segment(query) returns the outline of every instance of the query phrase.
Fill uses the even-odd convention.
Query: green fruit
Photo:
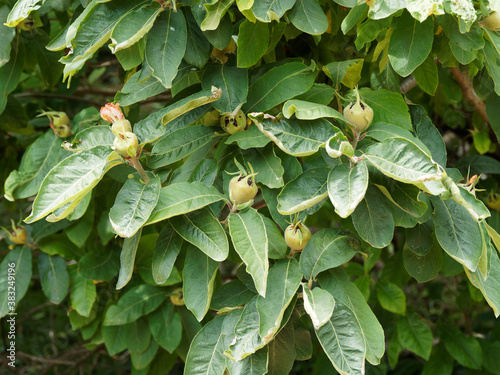
[[[373,119],[373,112],[372,108],[358,98],[358,101],[350,103],[344,110],[343,114],[346,119],[353,127],[357,134],[360,134],[366,130],[371,123]]]
[[[258,191],[258,188],[255,183],[251,178],[251,176],[239,176],[232,178],[229,184],[229,192],[230,200],[237,205],[240,205],[246,203],[255,197]]]
[[[489,29],[493,31],[496,31],[500,30],[500,16],[499,12],[495,11],[494,11],[488,15],[482,22],[482,25]]]
[[[135,134],[130,132],[125,132],[125,135],[120,135],[116,137],[113,144],[114,146],[114,150],[122,156],[126,158],[136,157],[138,152],[138,140]]]
[[[132,132],[132,127],[129,121],[124,119],[122,120],[118,120],[112,124],[111,129],[115,135],[120,134],[124,134],[127,132]]]
[[[285,231],[285,239],[286,243],[292,250],[297,251],[304,249],[311,237],[310,230],[303,224],[300,222],[294,225],[289,225]]]
[[[243,111],[239,110],[235,117],[230,113],[224,113],[221,115],[220,122],[221,127],[229,134],[233,134],[244,130],[246,126],[246,117]]]
[[[183,295],[182,288],[177,288],[177,289],[173,291],[173,293],[170,297],[171,302],[176,306],[184,306],[185,304],[183,297]]]

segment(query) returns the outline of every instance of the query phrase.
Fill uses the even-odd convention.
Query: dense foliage
[[[180,0],[0,0],[0,130],[3,243],[0,268],[0,306],[2,346],[8,349],[6,314],[17,311],[16,368],[2,367],[18,373],[167,374],[365,374],[500,374],[500,256],[500,202],[499,185],[500,83],[500,3],[463,0]],[[16,288],[15,299],[9,298],[9,286]]]

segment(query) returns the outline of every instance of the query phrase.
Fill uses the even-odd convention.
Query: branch
[[[484,102],[477,96],[473,88],[473,84],[471,78],[467,74],[463,72],[457,67],[450,67],[451,72],[462,91],[463,95],[473,106],[478,113],[483,119],[486,123],[490,124],[486,111],[486,107]]]
[[[405,94],[417,86],[419,85],[413,75],[404,80],[400,85],[400,89],[403,95],[404,94]]]
[[[36,362],[38,362],[46,364],[57,365],[72,366],[74,363],[74,361],[66,361],[58,359],[53,359],[37,357],[23,352],[16,352],[16,357],[27,359]]]
[[[21,93],[14,96],[17,98],[26,98],[30,97],[34,98],[51,99],[57,99],[77,101],[83,102],[99,108],[102,104],[88,99],[86,99],[80,96],[70,95],[57,94],[47,93]]]

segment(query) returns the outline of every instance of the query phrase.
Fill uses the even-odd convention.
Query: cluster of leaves
[[[0,317],[9,313],[7,263],[16,263],[16,307],[22,308],[25,294],[38,286],[51,303],[67,305],[72,330],[79,330],[89,350],[104,345],[111,356],[128,349],[133,374],[164,374],[182,361],[185,374],[288,374],[321,371],[355,374],[374,372],[451,374],[456,366],[497,375],[500,334],[495,319],[500,313],[500,217],[497,190],[500,162],[483,154],[496,152],[500,87],[500,34],[482,25],[492,6],[484,1],[387,1],[245,0],[180,1],[96,0],[0,0],[0,34],[5,42],[0,48],[0,123],[6,162],[2,166],[4,193],[7,210],[32,209],[23,226],[29,236],[18,245],[15,240],[0,265]],[[94,107],[82,108],[79,103],[96,102],[92,86],[116,88],[114,98],[130,119],[139,144],[128,157],[114,148],[115,134]],[[246,207],[233,205],[228,192],[231,175],[249,164],[260,192]],[[363,134],[354,131],[341,110],[358,96],[373,109],[373,122]],[[35,113],[46,105],[70,113],[72,135],[60,139]],[[314,233],[302,252],[290,252],[282,235],[287,226],[300,220]],[[244,131],[225,133],[219,124],[243,110],[248,120]],[[108,63],[118,61],[120,74],[106,76]],[[146,103],[169,96],[165,108]],[[486,177],[468,180],[468,170]],[[478,182],[488,188],[485,194],[474,188]],[[402,95],[401,88],[415,83],[416,87]],[[449,135],[445,141],[435,124]],[[456,326],[468,328],[467,336]]]

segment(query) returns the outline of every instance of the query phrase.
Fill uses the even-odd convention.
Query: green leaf
[[[147,224],[152,224],[166,219],[175,216],[194,211],[218,201],[226,200],[224,196],[220,194],[216,188],[211,186],[207,186],[200,182],[179,182],[160,189],[158,202],[152,212]]]
[[[161,182],[159,177],[150,173],[150,181],[146,184],[138,178],[134,177],[128,179],[117,194],[114,205],[110,208],[109,219],[115,233],[122,237],[127,238],[132,237],[147,221],[157,204],[160,194]]]
[[[187,40],[186,51],[183,59],[188,63],[199,68],[203,68],[209,59],[212,49],[210,43],[205,36],[199,26],[192,14],[191,10],[187,6],[185,9],[187,32]]]
[[[283,114],[288,120],[294,113],[297,119],[307,120],[311,120],[321,118],[329,117],[337,119],[346,122],[345,118],[339,112],[332,108],[325,105],[320,104],[301,100],[293,99],[285,102],[283,106]]]
[[[221,96],[221,90],[217,88],[212,86],[210,90],[203,90],[176,102],[170,106],[165,109],[167,109],[166,113],[162,116],[162,123],[166,125],[172,122],[176,119],[180,118],[180,116],[187,113],[187,112],[204,105],[218,100]],[[174,126],[171,123],[170,126]],[[168,135],[171,132],[167,132]],[[202,115],[198,115],[198,117]]]
[[[497,253],[492,253],[490,259],[491,266],[487,280],[481,274],[479,270],[472,272],[466,269],[464,269],[471,283],[480,290],[488,304],[490,305],[493,310],[496,317],[500,316],[500,297],[498,291],[500,287],[500,261]]]
[[[422,224],[418,223],[415,227],[406,229],[405,234],[406,241],[405,244],[411,251],[418,255],[423,256],[430,252],[433,246],[433,230],[432,223],[430,220]]]
[[[322,119],[310,120],[286,119],[282,118],[278,120],[269,116],[258,114],[250,114],[249,117],[263,134],[272,140],[281,150],[290,155],[297,156],[306,156],[311,155],[318,151],[326,142],[332,136],[339,130],[326,120]]]
[[[143,38],[129,47],[128,48],[117,51],[115,55],[120,64],[125,71],[132,70],[137,67],[144,62],[144,55],[145,39]]]
[[[331,62],[327,64],[323,67],[323,70],[328,77],[333,81],[333,86],[339,89],[341,83],[350,88],[353,89],[361,78],[361,72],[363,67],[364,59],[352,59],[354,60],[349,60],[337,62]]]
[[[372,108],[374,112],[374,117],[372,123],[382,122],[400,127],[407,130],[412,130],[411,120],[407,104],[406,103],[401,94],[383,89],[373,90],[373,91],[367,88],[363,88],[359,90],[362,100]]]
[[[421,148],[414,143],[399,137],[387,139],[383,142],[370,146],[366,151],[364,155],[366,159],[370,162],[379,170],[387,176],[401,182],[408,183],[418,183],[433,180],[441,180],[444,176],[442,168],[427,155]]]
[[[129,106],[138,102],[159,94],[166,90],[163,85],[156,77],[152,75],[152,71],[147,63],[143,63],[143,68],[131,76],[124,85],[122,89],[116,95],[114,100],[122,106]],[[147,79],[143,76],[147,74]]]
[[[212,3],[207,3],[203,4],[206,10],[206,15],[200,26],[201,30],[206,31],[212,30],[216,30],[221,20],[229,8],[235,0],[219,0]]]
[[[130,351],[131,360],[133,368],[140,370],[149,368],[148,366],[151,362],[155,356],[158,350],[158,343],[154,340],[150,340],[150,344],[146,350],[142,352],[134,351]]]
[[[127,347],[125,340],[126,335],[129,331],[129,327],[135,323],[132,323],[128,325],[118,326],[102,326],[101,331],[103,340],[109,355],[114,355],[126,349]]]
[[[416,218],[422,217],[428,208],[426,203],[419,200],[420,189],[413,185],[407,184],[389,179],[385,178],[375,179],[373,182],[388,199],[402,210]]]
[[[419,66],[414,70],[413,75],[418,84],[421,89],[433,97],[438,87],[439,80],[437,64],[436,63],[433,56],[429,55],[420,66]]]
[[[269,270],[268,280],[265,297],[257,296],[256,304],[259,315],[259,334],[263,341],[267,343],[272,339],[282,324],[282,320],[286,309],[293,299],[302,279],[302,274],[300,270],[298,262],[294,259],[280,260]]]
[[[257,290],[261,296],[265,296],[269,268],[268,257],[268,243],[265,225],[261,215],[252,208],[236,213],[230,213],[228,222],[229,226],[229,231],[234,248],[247,267],[247,271],[252,277]]]
[[[61,303],[64,299],[68,291],[70,281],[66,265],[66,261],[62,258],[58,256],[50,256],[44,253],[40,253],[38,257],[38,268],[40,276],[40,282],[44,293],[51,302],[55,304]]]
[[[223,375],[226,365],[226,358],[224,354],[222,325],[226,316],[218,316],[207,324],[200,330],[191,343],[189,351],[186,359],[186,363],[184,372],[187,374],[197,375],[208,374],[214,374]]]
[[[222,113],[228,112],[232,113],[241,104],[246,102],[248,90],[248,74],[247,70],[221,64],[211,64],[206,67],[202,80],[202,87],[207,90],[214,86],[221,89],[221,97],[213,103],[213,107],[220,111]]]
[[[325,167],[321,167],[319,168],[309,169],[285,185],[285,186],[278,196],[278,212],[283,215],[291,215],[311,207],[320,202],[328,196],[327,185],[327,180],[330,169]]]
[[[185,215],[173,217],[169,221],[176,232],[183,238],[197,247],[207,255],[216,261],[222,261],[226,259],[229,251],[229,246],[227,238],[223,228],[217,219],[213,214],[206,209],[202,209]]]
[[[9,251],[0,264],[0,266],[3,271],[0,275],[0,317],[3,318],[9,313],[14,312],[20,302],[25,295],[28,289],[32,274],[32,250],[25,246],[18,246],[13,250]],[[9,275],[15,277],[15,300],[13,301],[9,300],[9,287],[12,286],[12,279],[9,281]],[[10,267],[14,269],[14,272],[9,272]]]
[[[328,178],[328,194],[332,203],[335,207],[335,211],[340,217],[345,218],[349,216],[355,209],[364,196],[368,185],[368,170],[365,162],[357,162],[352,169],[346,164],[339,164],[333,167],[329,173]]]
[[[448,199],[445,202],[438,197],[430,197],[434,208],[434,214],[433,218],[436,237],[442,248],[454,259],[472,271],[476,270],[478,262],[482,252],[482,244],[479,226],[470,215],[465,208],[461,206],[453,200]]]
[[[316,330],[320,329],[323,325],[330,321],[335,307],[335,301],[332,295],[326,291],[318,287],[310,290],[305,283],[302,283],[303,296],[304,300],[304,307],[311,319]]]
[[[25,220],[26,223],[31,223],[44,217],[65,204],[85,195],[89,191],[93,189],[109,169],[122,162],[120,156],[107,146],[98,146],[93,148],[76,153],[63,160],[53,168],[51,170],[44,179],[39,192],[34,202],[31,214]]]
[[[96,51],[105,44],[110,37],[113,29],[120,20],[136,10],[141,8],[150,2],[146,0],[137,2],[133,0],[124,0],[119,2],[114,2],[98,3],[90,7],[88,13],[82,13],[82,17],[80,23],[74,24],[76,28],[72,31],[68,30],[66,38],[66,42],[71,44],[71,49],[72,53],[64,57],[60,61],[65,64],[64,73],[64,79],[75,74],[81,69],[86,61],[93,56]]]
[[[256,64],[266,52],[269,42],[269,28],[267,24],[259,22],[252,23],[246,19],[244,22],[240,24],[237,45],[238,45],[237,54],[237,64],[238,68],[247,68]]]
[[[403,257],[405,270],[420,283],[429,281],[435,278],[438,274],[443,264],[443,253],[441,248],[438,244],[434,244],[429,252],[424,255],[419,255],[411,250],[406,245],[403,250]]]
[[[78,263],[78,271],[85,279],[99,281],[109,281],[117,274],[120,268],[119,259],[119,252],[114,250],[114,248],[110,246],[104,247],[91,251],[83,256]]]
[[[212,128],[201,125],[196,125],[180,129],[167,136],[154,145],[151,154],[148,158],[148,165],[152,168],[158,168],[175,162],[184,158],[210,142],[214,136],[214,129]]]
[[[401,9],[404,9],[406,6],[406,0],[396,0],[388,2],[383,0],[376,0],[369,3],[369,11],[368,15],[370,19],[382,19],[387,17],[391,15]]]
[[[251,9],[255,16],[260,22],[264,22],[268,23],[272,21],[279,21],[286,11],[292,8],[296,0],[281,0],[277,1],[269,0],[254,0],[254,3]]]
[[[288,248],[284,239],[283,235],[279,229],[277,224],[272,220],[262,215],[265,224],[269,247],[268,252],[268,257],[271,259],[281,259],[286,257]]]
[[[391,38],[389,45],[389,58],[392,66],[399,75],[405,77],[412,73],[415,69],[423,63],[429,54],[431,50],[434,37],[434,23],[432,18],[420,22],[412,17],[409,13],[405,12],[399,19]]]
[[[89,317],[97,295],[96,290],[96,286],[92,280],[85,279],[78,271],[77,265],[75,265],[70,267],[71,289],[70,294],[71,304],[72,308],[76,310],[78,314],[79,314],[85,317]]]
[[[437,374],[448,375],[452,375],[453,369],[454,360],[447,352],[443,343],[439,343],[433,347],[429,360],[425,364],[421,375],[430,375]]]
[[[264,148],[251,149],[243,153],[244,158],[246,162],[251,164],[252,166],[258,173],[255,177],[255,181],[265,185],[270,188],[281,188],[284,184],[283,176],[284,172],[284,169],[281,163],[281,159],[276,156],[273,146],[270,145]]]
[[[133,236],[129,238],[125,238],[120,255],[120,266],[118,280],[116,285],[116,289],[118,290],[124,287],[130,280],[132,276],[134,269],[134,265],[140,238],[142,232],[142,228],[137,232]]]
[[[435,18],[436,20],[452,43],[459,46],[464,49],[470,51],[479,50],[483,48],[485,44],[485,41],[483,37],[483,31],[486,31],[486,33],[491,34],[492,32],[485,28],[484,29],[475,25],[469,32],[465,33],[461,32],[456,18],[451,15],[446,14]]]
[[[399,319],[397,323],[397,333],[399,342],[403,347],[425,359],[428,360],[431,354],[433,338],[431,330],[427,324],[416,315],[412,314],[412,315]]]
[[[485,45],[483,50],[484,56],[484,63],[490,76],[493,80],[494,83],[495,93],[500,96],[500,63],[497,58],[498,58],[498,49],[493,38],[495,38],[498,42],[498,37],[492,33],[487,33],[488,36],[485,40]]]
[[[394,225],[394,220],[390,209],[386,203],[382,194],[375,188],[369,186],[363,199],[358,205],[356,209],[352,214],[353,225],[361,238],[372,246],[378,248],[383,248],[389,244],[393,239]]]
[[[301,63],[295,62],[291,62],[271,69],[259,78],[250,86],[246,103],[242,108],[245,113],[266,111],[283,102],[305,92],[311,88],[317,75],[316,65],[313,62],[309,67]]]
[[[0,115],[5,109],[7,104],[8,94],[12,92],[17,86],[21,78],[21,75],[25,61],[25,52],[24,47],[17,38],[16,48],[10,51],[10,60],[4,65],[0,67],[0,91],[3,95],[0,95]]]
[[[352,235],[333,229],[324,229],[314,234],[302,252],[300,259],[300,267],[305,277],[310,280],[315,279],[318,274],[328,269],[337,267],[349,261],[355,255],[359,245]]]
[[[269,354],[268,345],[252,354],[237,362],[230,360],[226,360],[227,369],[231,375],[264,375],[268,373]]]
[[[294,99],[325,105],[328,105],[333,99],[335,95],[335,89],[329,85],[323,84],[314,83],[312,87],[306,92],[295,97]]]
[[[234,361],[240,361],[246,357],[254,353],[259,349],[265,346],[266,344],[261,338],[259,334],[259,314],[256,305],[256,297],[246,305],[241,314],[232,333],[234,334],[234,340],[230,341],[228,340],[231,344],[224,354]]]
[[[452,41],[450,41],[450,48],[452,52],[455,57],[460,63],[465,65],[469,64],[477,58],[478,52],[479,51],[472,50],[474,51],[463,49],[462,46],[457,44]]]
[[[0,7],[0,37],[2,41],[2,45],[0,47],[0,68],[8,62],[10,58],[11,48],[11,42],[14,38],[15,34],[15,29],[7,26],[4,23],[6,22],[9,12],[9,8],[6,4]]]
[[[160,285],[165,283],[171,274],[173,269],[176,258],[180,251],[182,243],[182,238],[175,232],[170,224],[167,224],[163,230],[161,231],[157,240],[153,251],[152,266],[152,274],[155,282]]]
[[[355,314],[341,302],[337,302],[330,320],[315,332],[323,349],[337,371],[342,375],[349,375],[364,374],[365,360],[365,342]]]
[[[153,3],[155,5],[148,5],[129,13],[119,21],[113,29],[110,36],[112,43],[108,45],[114,55],[118,51],[128,48],[142,38],[152,28],[157,16],[164,10],[159,4]]]
[[[148,328],[148,325],[146,319],[138,319],[128,325],[127,329],[124,334],[124,339],[126,346],[130,351],[130,352],[139,353],[143,352],[147,350],[151,343],[151,333]]]
[[[164,289],[159,288],[145,284],[141,284],[130,289],[120,297],[117,304],[111,305],[106,312],[103,323],[104,326],[111,325],[124,325],[135,321],[141,317],[150,313],[155,310],[164,302],[167,297],[167,295]]]
[[[361,293],[354,283],[350,281],[349,277],[341,267],[332,269],[327,272],[320,275],[319,280],[321,287],[329,292],[335,297],[336,303],[340,302],[347,306],[353,313],[361,329],[366,345],[366,358],[371,364],[375,365],[379,363],[385,349],[383,329]]]
[[[115,137],[109,126],[92,126],[81,131],[75,135],[73,141],[69,142],[65,141],[63,144],[64,149],[75,152],[90,149],[97,146],[113,146],[113,142]],[[60,148],[60,142],[55,142]],[[56,140],[60,138],[55,137]]]
[[[394,284],[387,281],[379,281],[376,285],[377,297],[379,302],[384,309],[397,314],[406,315],[406,297],[404,293],[401,288]]]
[[[292,324],[286,324],[279,333],[268,345],[269,358],[268,361],[268,375],[288,375],[293,367],[296,356],[295,347],[295,338],[294,336],[295,332]]]
[[[288,16],[293,25],[298,29],[306,33],[313,35],[319,35],[324,33],[328,27],[328,19],[320,5],[314,0],[296,0],[295,4],[292,9],[288,12]]]
[[[296,360],[300,361],[309,359],[312,357],[313,347],[311,337],[309,330],[304,327],[299,326],[299,327],[295,329],[295,344]]]
[[[170,353],[173,353],[180,343],[182,336],[182,323],[179,314],[176,312],[172,303],[165,303],[164,305],[156,310],[148,316],[149,329],[154,338],[158,343],[162,347]]]
[[[145,59],[153,71],[153,75],[162,83],[165,88],[170,88],[177,73],[177,69],[185,53],[187,41],[186,22],[182,12],[168,9],[158,16],[155,23],[148,34],[148,38],[145,53]]]
[[[242,306],[249,302],[255,295],[255,293],[247,288],[240,280],[234,280],[222,285],[219,289],[216,290],[212,298],[211,304],[210,308],[216,310],[221,310],[225,311]]]
[[[7,18],[6,26],[11,27],[15,27],[21,22],[28,17],[31,12],[40,8],[42,4],[39,4],[41,0],[18,0],[14,6],[11,10]]]
[[[183,296],[186,306],[195,316],[201,322],[209,308],[213,292],[215,278],[219,264],[218,263],[199,251],[196,247],[190,246],[187,251],[183,271]]]
[[[435,127],[424,108],[417,106],[412,106],[411,111],[412,121],[418,137],[425,145],[430,150],[433,160],[443,167],[446,167],[447,152],[445,144],[438,129]]]
[[[481,347],[478,341],[473,337],[466,337],[458,328],[448,325],[442,324],[438,326],[438,333],[440,337],[444,342],[446,349],[457,362],[463,366],[478,370],[481,368],[482,358],[483,357]]]
[[[238,132],[231,135],[226,139],[225,143],[228,144],[236,143],[242,149],[261,148],[267,145],[271,140],[262,133],[257,126],[251,126],[244,131]]]

